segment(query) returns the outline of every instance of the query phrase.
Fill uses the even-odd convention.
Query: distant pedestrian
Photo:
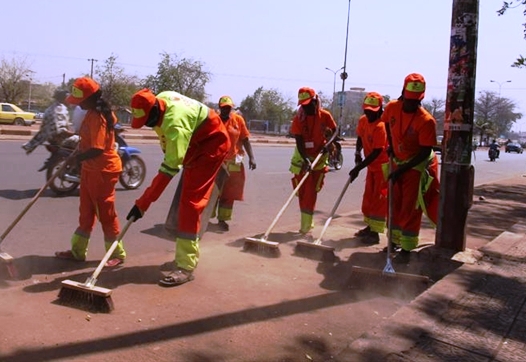
[[[301,215],[300,234],[308,234],[313,227],[313,218],[318,192],[322,189],[325,175],[328,171],[328,153],[326,153],[316,165],[312,165],[312,161],[322,152],[328,140],[336,130],[337,126],[330,112],[321,108],[321,102],[314,89],[307,87],[301,87],[298,93],[298,102],[299,108],[293,119],[290,131],[291,135],[295,137],[296,145],[289,170],[293,173],[292,183],[293,189],[297,186],[306,173],[310,172],[306,180],[297,193],[299,201]]]
[[[157,174],[139,199],[138,198],[128,214],[127,219],[139,220],[154,201],[158,199],[174,176],[183,168],[184,170],[181,177],[182,187],[179,201],[174,270],[159,281],[160,286],[172,287],[194,280],[193,273],[199,261],[199,233],[202,213],[209,201],[215,184],[215,178],[230,148],[230,143],[227,131],[218,114],[200,102],[173,91],[165,91],[155,95],[147,88],[134,93],[131,102],[133,116],[131,128],[152,127],[158,136],[164,157]]]
[[[79,224],[71,239],[71,250],[55,252],[57,258],[82,261],[86,259],[90,238],[97,217],[100,221],[104,235],[105,249],[109,249],[120,233],[120,227],[115,205],[115,186],[122,171],[122,166],[120,158],[115,148],[115,137],[114,126],[117,120],[111,109],[110,104],[104,100],[99,84],[89,77],[82,77],[75,80],[71,93],[66,100],[69,104],[78,105],[87,112],[79,130],[80,141],[78,153],[74,161],[81,164],[81,170],[79,218]],[[108,267],[116,267],[124,262],[126,255],[121,239],[106,265]]]
[[[229,226],[227,222],[232,219],[234,201],[242,201],[244,197],[245,173],[243,160],[246,151],[248,158],[249,170],[256,170],[256,164],[251,144],[249,140],[250,134],[246,126],[245,121],[239,113],[233,111],[234,104],[230,96],[222,96],[219,100],[218,104],[220,111],[220,117],[226,127],[230,140],[230,149],[226,157],[225,162],[229,175],[223,186],[220,196],[217,203],[217,211],[215,208],[212,217],[217,216],[219,227],[225,231],[229,231]]]
[[[358,175],[362,169],[367,168],[367,173],[366,177],[361,209],[364,216],[364,221],[367,226],[359,231],[354,235],[360,237],[363,243],[370,244],[379,244],[379,233],[383,233],[386,226],[387,204],[387,183],[382,167],[388,163],[388,156],[386,150],[388,145],[385,124],[379,120],[383,111],[382,107],[383,99],[379,93],[371,92],[366,95],[361,107],[365,113],[359,118],[357,129],[357,137],[355,157],[355,167],[348,172],[352,182]],[[365,159],[362,160],[361,152],[363,148]]]
[[[393,242],[402,249],[396,259],[400,262],[408,262],[411,250],[415,249],[418,245],[422,213],[426,214],[435,226],[437,222],[439,197],[438,160],[432,149],[436,144],[436,122],[433,117],[421,104],[425,94],[426,84],[424,77],[416,73],[411,73],[404,79],[402,94],[398,100],[392,101],[386,106],[380,120],[386,124],[390,146],[389,150],[394,158],[393,170],[389,176],[393,183],[393,205],[392,226]]]

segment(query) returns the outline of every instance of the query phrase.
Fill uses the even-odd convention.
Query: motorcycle
[[[331,144],[329,148],[329,155],[328,159],[329,167],[331,167],[335,169],[335,170],[339,170],[342,168],[343,164],[343,160],[342,147],[339,141],[343,141],[344,139],[340,137],[336,137],[336,138]]]
[[[490,161],[493,162],[496,160],[497,156],[497,150],[493,148],[489,148],[488,151],[488,156]]]
[[[45,147],[51,154],[39,171],[46,170],[46,180],[49,180],[56,172],[60,171],[49,187],[56,195],[63,196],[69,194],[79,187],[80,181],[80,165],[74,164],[68,164],[62,167],[70,155],[75,151],[76,145],[75,141],[71,141],[59,146],[57,145],[46,144]],[[142,152],[134,147],[129,146],[120,134],[125,130],[119,124],[115,124],[115,135],[116,147],[118,147],[118,153],[121,159],[123,170],[119,177],[119,183],[126,189],[130,190],[139,188],[142,184],[146,175],[146,166],[144,160],[138,155]]]

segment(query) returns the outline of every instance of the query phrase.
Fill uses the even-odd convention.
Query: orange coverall
[[[120,232],[119,222],[115,208],[115,187],[122,169],[121,161],[115,147],[114,131],[107,128],[107,123],[102,114],[95,110],[89,110],[86,114],[79,132],[80,139],[79,148],[79,154],[93,148],[102,149],[104,153],[94,158],[88,159],[82,162],[81,172],[79,218],[79,225],[71,238],[72,252],[75,258],[80,259],[86,258],[90,236],[95,224],[96,218],[100,221],[104,236],[106,251],[110,247]],[[121,241],[120,241],[111,258],[125,259],[126,254]]]
[[[218,201],[218,206],[217,215],[219,220],[231,220],[234,201],[242,201],[244,198],[245,172],[243,161],[235,161],[238,156],[244,157],[243,141],[251,136],[247,128],[243,117],[231,111],[230,118],[224,124],[227,130],[230,140],[231,146],[225,160],[229,174],[228,178],[224,184],[221,194]]]
[[[369,122],[366,116],[362,115],[358,121],[357,134],[361,139],[365,158],[375,149],[384,149],[373,162],[367,166],[367,172],[362,202],[362,211],[365,223],[370,227],[371,231],[379,233],[383,233],[385,229],[387,210],[387,184],[382,165],[388,163],[388,156],[386,152],[387,142],[387,134],[385,128],[385,124],[378,119],[374,122]]]
[[[438,216],[439,195],[438,162],[436,155],[432,152],[429,158],[417,166],[403,173],[393,186],[393,213],[392,217],[393,229],[393,242],[401,245],[402,249],[409,251],[417,247],[422,215],[424,211],[431,221],[436,225]],[[402,111],[402,101],[396,100],[390,102],[386,107],[381,118],[389,128],[391,136],[394,155],[393,171],[399,165],[407,162],[418,154],[422,146],[431,147],[436,144],[436,120],[423,107],[419,107],[415,113],[406,113]]]
[[[311,161],[321,152],[323,147],[327,141],[326,136],[328,131],[334,132],[337,126],[330,112],[320,108],[314,115],[306,115],[300,107],[293,119],[290,131],[291,135],[299,135],[303,138],[307,155]],[[314,167],[298,192],[298,196],[301,215],[301,222],[300,233],[308,233],[313,227],[313,215],[317,199],[317,193],[322,189],[325,175],[328,171],[327,163],[328,155],[326,153]],[[303,160],[296,146],[291,162],[290,170],[294,175],[292,179],[292,185],[294,189],[297,186],[306,173],[303,167]]]

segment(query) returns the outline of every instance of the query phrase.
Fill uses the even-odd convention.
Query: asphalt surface
[[[98,263],[96,259],[84,264],[58,262],[52,257],[33,255],[19,257],[14,261],[20,275],[15,279],[8,274],[5,267],[0,270],[0,361],[235,361],[526,361],[526,223],[526,177],[518,176],[476,188],[466,228],[467,250],[461,253],[454,253],[434,247],[435,232],[424,221],[419,249],[413,253],[409,264],[393,263],[397,276],[388,279],[353,272],[354,265],[381,271],[385,265],[385,235],[379,245],[364,246],[351,236],[361,225],[361,214],[344,214],[334,218],[323,239],[323,244],[335,248],[334,259],[319,260],[327,253],[299,253],[294,246],[299,236],[291,232],[291,225],[281,225],[271,237],[280,243],[279,254],[264,249],[243,251],[245,237],[231,233],[228,243],[216,242],[213,224],[202,240],[202,253],[206,255],[196,272],[196,280],[178,288],[165,289],[157,286],[159,271],[165,270],[173,255],[173,248],[132,256],[122,269],[102,272],[100,285],[113,290],[114,311],[110,315],[57,304],[57,292],[63,279],[84,281]],[[407,280],[401,273],[429,277],[429,284]],[[323,225],[317,225],[312,235],[317,236]],[[1,128],[0,138],[7,136]]]

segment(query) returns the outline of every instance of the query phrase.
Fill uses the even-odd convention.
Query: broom
[[[278,249],[279,244],[278,242],[268,241],[268,237],[270,233],[294,197],[308,177],[310,173],[314,168],[317,164],[325,152],[326,147],[333,142],[337,137],[339,133],[339,127],[333,133],[330,139],[326,143],[323,148],[318,154],[311,164],[310,168],[305,174],[293,191],[268,228],[264,234],[261,238],[247,237],[244,244],[244,251],[255,245],[259,248],[274,250],[274,251]]]
[[[346,192],[351,182],[351,177],[349,176],[335,204],[332,209],[329,217],[326,221],[322,230],[319,236],[316,240],[312,242],[304,241],[298,241],[296,247],[296,251],[302,254],[306,253],[310,256],[309,250],[318,250],[322,252],[322,260],[331,260],[335,259],[334,248],[322,244],[321,240],[334,216],[340,204],[342,199]]]
[[[310,174],[312,170],[320,160],[324,153],[322,150],[316,157],[313,161],[309,170],[307,171],[298,184],[294,189],[289,197],[272,222],[264,234],[261,238],[247,237],[244,246],[245,250],[249,248],[254,245],[261,247],[267,247],[271,249],[277,249],[279,245],[279,242],[269,241],[268,238],[270,233],[286,209],[298,191],[306,180]]]
[[[350,284],[351,288],[355,288],[370,285],[380,288],[383,284],[390,285],[392,281],[402,282],[406,281],[411,283],[410,287],[417,286],[417,283],[422,283],[423,286],[427,286],[430,281],[430,277],[405,273],[397,273],[393,267],[391,258],[393,242],[392,218],[393,212],[393,181],[389,179],[388,186],[388,223],[387,227],[388,231],[388,242],[387,249],[386,264],[383,270],[357,266],[352,266],[351,269]],[[389,157],[388,174],[391,175],[393,161],[392,156]],[[397,284],[397,288],[401,285]]]
[[[62,286],[58,296],[59,303],[65,305],[73,305],[82,309],[87,309],[91,311],[108,313],[114,309],[114,304],[111,296],[112,290],[105,288],[96,286],[97,279],[104,266],[134,220],[132,217],[126,224],[116,239],[112,244],[101,261],[96,269],[90,277],[88,277],[84,283],[68,280],[61,281]]]
[[[38,199],[47,188],[54,180],[65,168],[70,160],[76,156],[78,149],[77,147],[70,156],[63,162],[59,168],[47,181],[38,191],[36,194],[21,212],[2,234],[0,237],[0,245],[6,237]],[[0,248],[0,261],[6,265],[9,274],[11,278],[17,278],[18,273],[14,264],[14,259],[11,255],[6,252],[3,252]]]

